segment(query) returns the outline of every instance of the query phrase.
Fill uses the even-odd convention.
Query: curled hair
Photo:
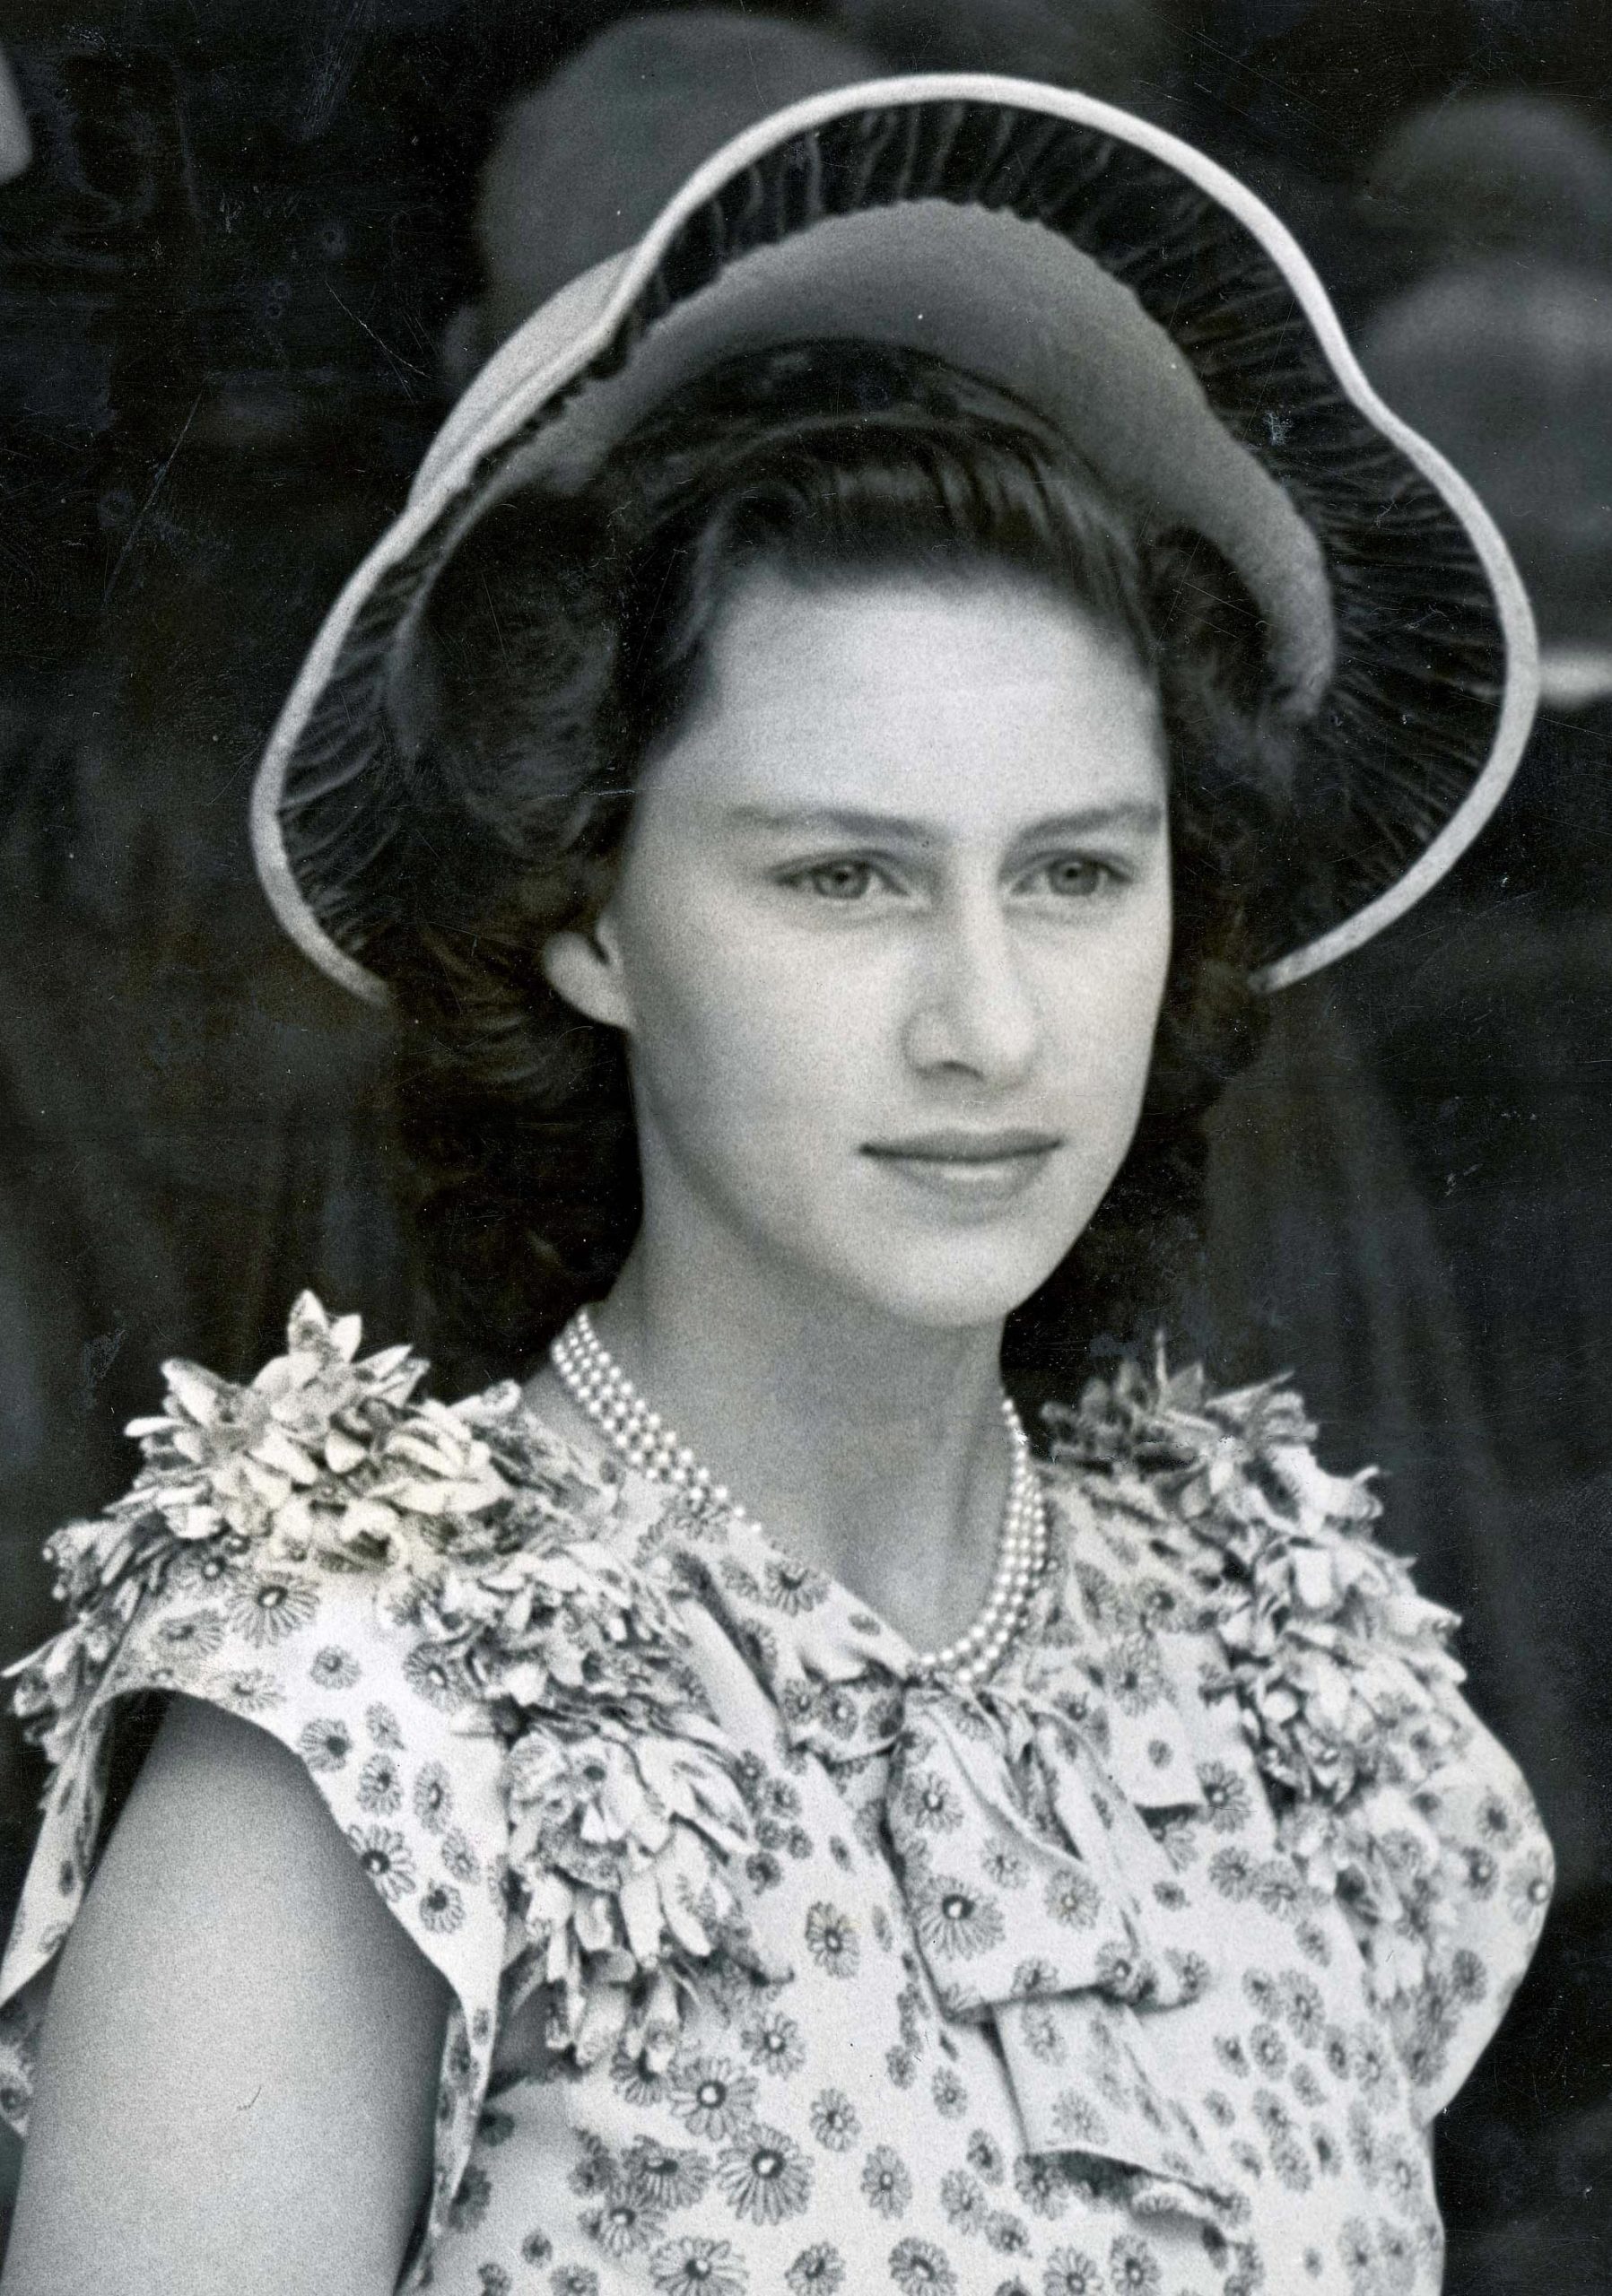
[[[546,983],[539,960],[552,934],[589,924],[607,896],[644,761],[696,697],[706,639],[735,580],[762,563],[810,583],[899,570],[944,578],[1001,568],[1067,598],[1125,643],[1158,684],[1169,763],[1175,920],[1171,962],[1146,1099],[1133,1144],[1102,1205],[1060,1267],[1009,1323],[1006,1361],[1033,1384],[1076,1379],[1095,1346],[1128,1345],[1163,1315],[1200,1233],[1208,1107],[1258,1047],[1260,1004],[1249,986],[1252,916],[1282,848],[1288,741],[1268,693],[1258,614],[1238,578],[1209,544],[1186,534],[1137,535],[1064,440],[1009,396],[919,355],[832,343],[742,357],[687,388],[614,451],[598,475],[575,495],[529,487],[489,507],[436,581],[420,636],[433,728],[409,766],[420,899],[415,928],[388,952],[404,1022],[398,1091],[418,1238],[439,1322],[434,1349],[472,1373],[520,1370],[578,1304],[606,1292],[623,1261],[641,1213],[636,1145],[623,1048],[617,1033],[577,1014]]]

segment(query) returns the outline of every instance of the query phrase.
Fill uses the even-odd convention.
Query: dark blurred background
[[[365,1313],[374,1342],[431,1335],[393,1201],[383,1031],[283,943],[254,884],[245,805],[257,752],[325,605],[393,511],[449,399],[563,254],[562,187],[546,169],[543,106],[508,118],[509,105],[624,8],[584,0],[10,0],[0,26],[0,1659],[17,1656],[51,1625],[42,1536],[123,1487],[134,1460],[120,1427],[153,1401],[162,1357],[184,1352],[240,1377],[271,1352],[301,1285]],[[1383,392],[1468,472],[1503,523],[1534,591],[1546,645],[1547,704],[1523,771],[1490,832],[1423,908],[1345,967],[1281,998],[1268,1051],[1216,1120],[1215,1238],[1184,1329],[1226,1379],[1296,1368],[1337,1465],[1381,1461],[1390,1538],[1419,1559],[1423,1586],[1463,1612],[1474,1700],[1528,1768],[1559,1849],[1563,1884],[1540,1955],[1506,2030],[1440,2130],[1453,2296],[1612,2289],[1612,11],[1599,0],[847,0],[780,9],[823,40],[812,69],[977,66],[1059,79],[1122,101],[1198,142],[1254,184],[1308,247]],[[40,1778],[10,1727],[0,1740],[0,1917],[21,1881]],[[630,176],[631,135],[599,122],[598,161]]]

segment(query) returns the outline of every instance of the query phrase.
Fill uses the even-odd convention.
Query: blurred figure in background
[[[0,48],[0,186],[25,171],[31,156],[31,137],[13,74],[6,61],[4,48]]]
[[[1539,265],[1582,267],[1605,274],[1612,273],[1612,174],[1605,136],[1579,109],[1550,94],[1510,91],[1461,97],[1416,109],[1383,141],[1366,170],[1356,210],[1390,274],[1383,288],[1410,283],[1452,265],[1493,258],[1502,263],[1515,291],[1525,294]]]
[[[623,249],[634,244],[682,181],[679,142],[667,129],[672,119],[688,122],[687,133],[718,144],[771,110],[842,84],[879,75],[884,62],[867,47],[811,25],[763,17],[754,29],[743,13],[715,7],[630,18],[582,48],[504,112],[480,175],[475,201],[475,239],[484,281],[489,352],[581,268],[592,255],[575,189],[585,169]]]
[[[1574,263],[1544,247],[1529,257],[1493,253],[1485,260],[1442,266],[1378,310],[1362,335],[1362,354],[1372,379],[1475,478],[1519,560],[1539,625],[1545,698],[1553,710],[1578,717],[1612,698],[1612,151],[1598,138],[1587,140],[1601,163],[1573,219],[1552,204],[1547,241],[1558,227],[1580,249]]]
[[[684,119],[713,149],[766,113],[832,87],[878,77],[890,67],[876,51],[849,36],[769,18],[758,40],[743,13],[719,8],[633,18],[618,28],[607,44],[588,44],[538,87],[517,98],[501,115],[476,188],[474,230],[483,291],[449,325],[441,363],[451,395],[457,395],[484,360],[527,317],[578,272],[582,242],[574,187],[584,178],[599,184],[598,210],[615,213],[622,248],[633,245],[682,180],[667,118]],[[691,69],[692,43],[676,30],[693,22],[709,65],[697,73]]]
[[[1147,115],[1158,113],[1172,82],[1179,43],[1175,15],[1167,0],[839,0],[833,13],[848,30],[880,51],[893,70],[970,70],[1017,74],[1067,85]]]

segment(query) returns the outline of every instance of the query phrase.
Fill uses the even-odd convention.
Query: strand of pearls
[[[649,1405],[598,1338],[587,1309],[579,1309],[551,1344],[550,1358],[566,1393],[621,1457],[639,1471],[681,1493],[696,1509],[720,1511],[735,1522],[761,1529],[724,1484],[717,1482],[668,1423]],[[994,1672],[1023,1626],[1031,1596],[1046,1566],[1049,1537],[1044,1500],[1027,1436],[1012,1399],[1004,1395],[1001,1406],[1012,1448],[1012,1471],[999,1536],[997,1563],[987,1600],[973,1625],[943,1649],[919,1654],[915,1669],[921,1677],[945,1675],[960,1687],[973,1688]]]

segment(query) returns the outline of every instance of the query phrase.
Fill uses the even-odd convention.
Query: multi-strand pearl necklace
[[[760,1527],[644,1399],[598,1338],[586,1308],[577,1313],[553,1343],[549,1353],[558,1377],[573,1402],[632,1466],[684,1496],[699,1510],[713,1509],[758,1532]],[[945,1675],[963,1689],[973,1687],[989,1678],[1022,1627],[1032,1594],[1046,1565],[1049,1531],[1043,1496],[1025,1431],[1011,1399],[1004,1395],[1001,1406],[1012,1448],[1012,1469],[992,1584],[980,1616],[966,1632],[939,1650],[919,1655],[914,1671],[921,1676]]]

